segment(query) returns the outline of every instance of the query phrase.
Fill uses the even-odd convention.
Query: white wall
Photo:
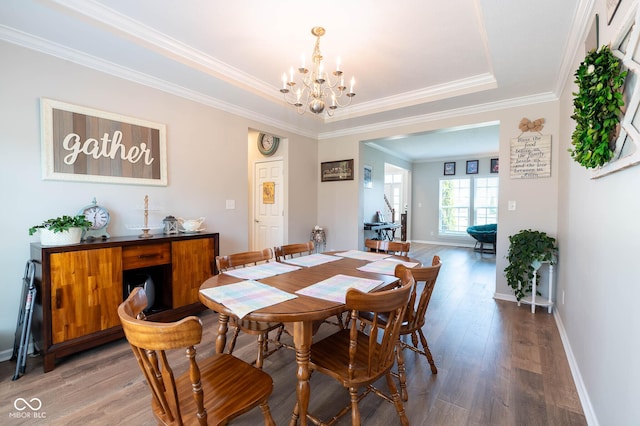
[[[640,237],[640,198],[637,193],[640,182],[640,167],[636,166],[598,179],[591,179],[591,173],[572,160],[568,154],[563,154],[559,160],[560,177],[558,199],[558,236],[560,247],[558,295],[565,293],[565,303],[558,304],[558,311],[575,366],[579,370],[583,385],[591,404],[585,407],[593,419],[592,424],[611,425],[637,425],[640,420],[640,365],[637,360],[640,349],[638,303],[640,299],[637,256]],[[569,118],[573,112],[572,95],[577,89],[570,75],[560,102],[561,129],[561,152],[565,153],[571,146],[570,142],[575,123]],[[611,25],[606,25],[606,0],[597,0],[595,12],[600,16],[600,44],[607,44],[613,37],[633,2],[623,1]],[[572,70],[576,70],[586,54],[580,50],[574,59]]]
[[[220,249],[222,254],[248,249],[249,233],[248,132],[252,129],[266,130],[289,140],[281,149],[296,176],[289,185],[288,216],[288,238],[306,240],[316,220],[317,149],[315,141],[291,134],[190,101],[7,43],[0,42],[0,57],[5,59],[0,70],[0,169],[3,205],[0,221],[5,227],[0,245],[0,287],[3,296],[0,300],[0,359],[7,359],[11,354],[25,262],[29,259],[29,244],[38,238],[28,236],[27,228],[49,218],[64,214],[75,214],[94,197],[111,211],[112,221],[109,231],[113,236],[134,235],[140,232],[127,229],[127,225],[143,223],[142,211],[135,209],[143,206],[144,195],[149,195],[151,206],[163,209],[156,213],[158,222],[168,214],[184,217],[206,217],[206,230],[220,233]],[[45,97],[165,124],[167,128],[168,186],[164,187],[49,181],[41,180],[39,100]],[[225,200],[235,200],[236,209],[226,210]]]

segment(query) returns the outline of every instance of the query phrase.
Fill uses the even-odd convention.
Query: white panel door
[[[283,244],[284,234],[284,229],[283,176],[283,160],[275,160],[266,162],[259,162],[255,164],[254,183],[254,227],[253,250],[261,250],[265,248],[272,248]],[[270,188],[274,191],[271,193]]]

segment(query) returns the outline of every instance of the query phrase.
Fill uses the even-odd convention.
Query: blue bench
[[[477,241],[474,247],[475,251],[492,253],[496,254],[496,248],[497,224],[487,224],[485,225],[480,225],[472,226],[467,228],[467,233]],[[485,248],[483,244],[491,244],[491,248]]]

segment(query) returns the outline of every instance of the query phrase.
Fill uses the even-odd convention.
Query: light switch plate
[[[235,200],[226,200],[226,209],[235,209]]]
[[[516,209],[516,201],[512,200],[508,201],[508,210],[511,211],[515,211]]]

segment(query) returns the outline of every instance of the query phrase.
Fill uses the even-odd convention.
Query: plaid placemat
[[[203,295],[224,305],[240,318],[242,318],[249,313],[256,310],[283,302],[298,297],[295,295],[281,290],[262,283],[251,280],[247,280],[238,283],[217,287],[199,290]]]
[[[255,280],[265,278],[290,272],[301,268],[297,266],[289,265],[277,262],[269,262],[267,263],[261,264],[249,267],[235,269],[222,272],[225,274],[233,276],[240,279]]]
[[[339,274],[295,292],[299,294],[340,303],[345,303],[347,290],[351,287],[367,293],[384,282],[383,281],[345,275]]]
[[[402,261],[398,259],[385,259],[369,263],[356,269],[363,271],[368,272],[378,273],[388,275],[394,275],[396,265],[401,264],[405,265],[408,268],[412,268],[420,264],[416,262],[410,262]]]
[[[303,267],[310,267],[320,265],[326,263],[332,262],[340,259],[340,257],[318,253],[305,256],[297,257],[289,259],[284,259],[283,262],[290,264],[297,265]]]
[[[368,261],[371,262],[384,259],[392,256],[391,254],[371,252],[356,250],[350,250],[348,251],[339,253],[335,253],[336,256],[346,257],[355,259]]]

